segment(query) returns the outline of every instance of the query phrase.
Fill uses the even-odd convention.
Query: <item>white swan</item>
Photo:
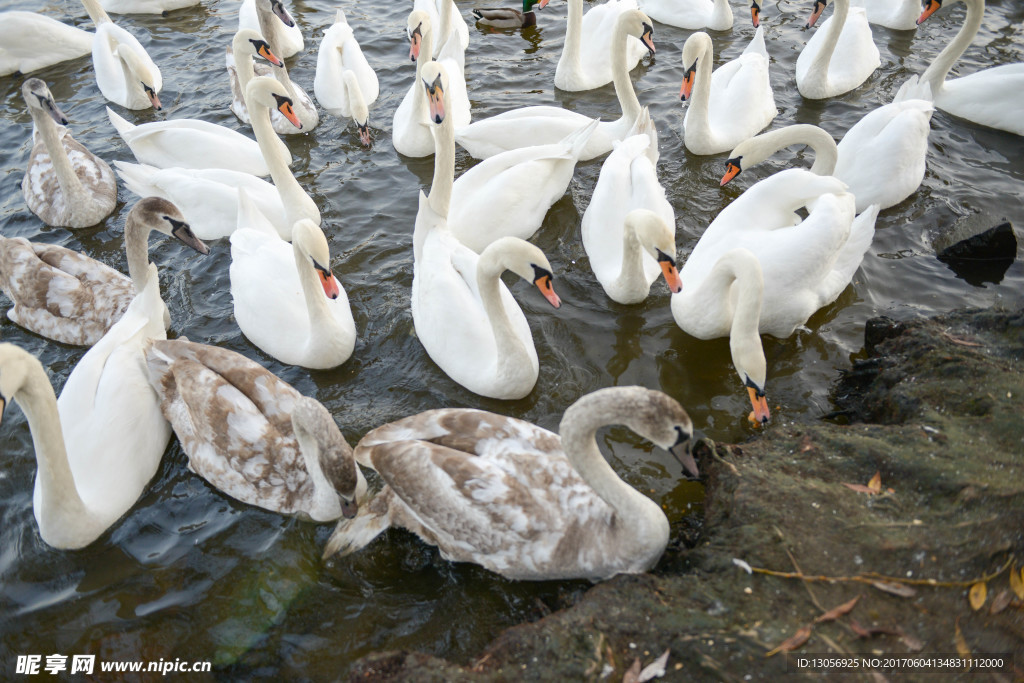
[[[435,30],[434,42],[429,56],[439,60],[442,51],[448,42],[452,41],[453,46],[461,55],[468,48],[469,36],[469,31],[467,23],[453,0],[414,0],[413,10],[425,12]]]
[[[733,26],[734,16],[728,0],[641,0],[641,9],[653,19],[661,23],[689,30],[704,30],[727,31]]]
[[[880,65],[880,54],[874,42],[866,14],[862,8],[850,8],[850,0],[834,0],[835,12],[808,41],[798,57],[796,65],[796,81],[800,94],[807,99],[823,99],[843,94],[861,85]],[[815,0],[814,8],[805,27],[812,27],[825,8],[827,0]]]
[[[309,220],[300,220],[294,225],[291,244],[257,229],[240,229],[232,233],[230,277],[235,319],[244,335],[261,350],[283,363],[314,369],[329,369],[344,363],[353,353],[356,335],[355,325],[345,290],[331,272],[329,247],[322,230]]]
[[[233,38],[232,45],[226,48],[225,60],[232,94],[231,110],[239,120],[247,124],[251,123],[245,99],[245,90],[252,79],[258,75],[276,77],[276,70],[261,63],[258,69],[254,61],[255,56],[260,56],[276,67],[283,67],[284,63],[274,54],[269,45],[258,32],[248,29],[239,29]],[[303,129],[298,127],[278,110],[274,108],[271,112],[271,120],[274,131],[280,135],[297,134],[302,133]],[[285,144],[281,140],[277,141],[286,157],[291,156]]]
[[[199,0],[99,0],[105,11],[117,14],[165,14],[168,12],[199,4]]]
[[[283,59],[293,56],[304,49],[304,39],[301,31],[281,0],[243,0],[239,8],[239,30],[246,29],[257,31],[268,41],[273,52]]]
[[[662,273],[672,293],[679,291],[680,284],[675,262],[675,217],[656,172],[657,151],[648,132],[653,130],[654,124],[646,114],[646,125],[639,127],[636,134],[619,143],[604,162],[590,202],[584,213],[581,226],[583,245],[595,275],[609,297],[620,304],[640,303],[648,296],[651,284]]]
[[[337,117],[352,117],[358,127],[360,139],[365,146],[370,146],[371,141],[368,126],[368,106],[376,101],[379,93],[379,84],[376,74],[367,61],[342,10],[338,10],[334,24],[327,29],[319,47],[314,82],[314,94],[319,102],[328,112]]]
[[[932,107],[928,100],[916,98],[894,102],[871,111],[851,128],[838,146],[829,134],[817,126],[799,124],[764,133],[741,143],[730,153],[723,185],[744,170],[765,160],[776,152],[790,145],[807,144],[814,150],[815,158],[811,171],[819,175],[832,175],[845,183],[856,198],[856,212],[862,212],[875,203],[882,210],[900,203],[915,192],[924,178]]]
[[[146,285],[117,323],[80,360],[65,383],[60,398],[56,402],[45,371],[36,359],[11,344],[0,345],[0,415],[7,400],[16,399],[26,413],[36,449],[37,471],[33,499],[33,509],[43,541],[56,548],[77,549],[92,543],[132,507],[156,472],[172,431],[160,412],[158,400],[145,375],[142,345],[149,338],[164,338],[163,318],[165,307],[160,298],[155,266],[150,265]]]
[[[504,237],[494,242],[479,255],[458,241],[447,227],[450,180],[454,171],[454,148],[451,120],[444,113],[443,66],[431,61],[423,69],[423,85],[428,94],[431,120],[437,122],[434,179],[429,200],[421,191],[413,237],[414,265],[411,305],[416,334],[430,357],[455,381],[475,393],[493,398],[518,399],[529,394],[537,380],[539,365],[530,329],[521,310],[499,277],[507,269],[536,285],[554,307],[561,304],[553,289],[551,266],[538,248],[516,237]]]
[[[734,367],[749,392],[753,410],[749,419],[756,425],[770,419],[765,394],[766,366],[758,332],[786,338],[817,310],[835,300],[851,280],[873,238],[877,205],[855,217],[855,200],[840,180],[801,169],[787,169],[758,182],[725,208],[706,229],[680,272],[682,291],[672,296],[671,309],[677,324],[689,334],[702,339],[729,337]],[[808,217],[802,220],[793,212],[802,207],[809,207]]]
[[[456,130],[456,141],[475,158],[484,159],[506,150],[557,142],[588,124],[591,120],[584,115],[554,106],[530,106],[507,111]],[[580,157],[582,162],[610,152],[613,142],[627,136],[641,113],[641,107],[630,79],[626,63],[627,37],[638,37],[653,56],[654,50],[652,21],[639,10],[630,10],[620,14],[615,26],[612,43],[613,83],[623,116],[613,122],[601,122]]]
[[[175,119],[134,125],[107,107],[107,115],[112,125],[140,163],[160,168],[178,167],[192,169],[220,168],[261,176],[269,176],[270,170],[256,141],[227,127],[196,119]],[[290,151],[286,158],[290,159]]]
[[[446,560],[472,562],[513,580],[606,579],[616,574],[645,572],[655,566],[669,539],[669,522],[659,505],[620,479],[600,452],[594,434],[604,425],[621,424],[676,456],[694,476],[697,468],[691,453],[692,422],[681,406],[667,395],[640,387],[605,388],[584,396],[564,411],[558,435],[522,420],[473,409],[435,409],[382,426],[368,433],[355,448],[355,459],[378,472],[386,486],[362,507],[354,520],[340,522],[325,547],[324,556],[357,551],[390,526],[406,527],[425,541],[438,547]]]
[[[863,8],[870,23],[897,30],[914,30],[917,26],[917,19],[921,11],[922,3],[918,0],[851,0],[851,6]]]
[[[684,143],[688,151],[701,155],[717,154],[726,151],[769,125],[777,113],[769,77],[769,59],[764,40],[763,27],[758,27],[754,37],[739,57],[724,64],[712,73],[714,56],[711,38],[704,32],[693,33],[684,43],[682,58],[685,73],[680,93],[681,100],[690,100],[683,122]]]
[[[967,14],[964,23],[956,36],[936,58],[919,79],[930,86],[936,107],[953,115],[978,124],[1024,136],[1024,63],[1006,64],[981,70],[959,78],[945,80],[951,68],[973,41],[981,25],[984,11],[984,0],[959,0],[967,4]],[[928,0],[918,23],[925,20],[942,6],[941,0]]]
[[[162,108],[158,95],[162,87],[162,74],[136,37],[126,30],[114,24],[96,0],[81,0],[96,27],[92,47],[93,65],[97,84],[105,99],[129,109]]]
[[[256,77],[247,86],[247,99],[254,108],[251,112],[254,132],[271,172],[273,185],[250,174],[220,169],[191,170],[178,168],[158,169],[145,165],[115,161],[115,167],[129,190],[141,196],[161,196],[177,204],[195,233],[202,239],[215,239],[229,235],[236,229],[238,222],[238,190],[244,189],[263,215],[268,219],[283,239],[290,239],[292,227],[298,219],[307,218],[319,225],[320,215],[316,204],[298,183],[279,151],[279,143],[270,121],[269,108],[276,108],[298,127],[299,123],[280,82],[268,77]]]
[[[479,254],[490,244],[504,235],[528,239],[538,230],[551,206],[564,195],[572,178],[579,157],[598,124],[594,119],[589,125],[571,134],[557,144],[532,146],[505,152],[491,157],[474,166],[460,176],[448,191],[451,195],[447,221],[448,227],[458,240]]]
[[[22,95],[33,121],[33,146],[22,182],[22,194],[30,210],[48,225],[75,228],[94,226],[108,216],[115,208],[117,191],[116,180],[109,166],[74,139],[66,127],[68,120],[56,103],[45,83],[38,78],[30,78],[22,85]]]
[[[428,118],[426,98],[421,80],[424,66],[429,63],[434,40],[432,23],[427,12],[415,10],[408,16],[407,33],[410,43],[410,58],[416,62],[416,74],[410,87],[394,114],[392,140],[396,151],[407,157],[425,157],[434,152],[434,141]],[[462,64],[462,54],[455,50],[456,42],[450,40],[437,61],[445,66],[447,77],[446,92],[450,106],[447,111],[456,125],[468,125],[471,120],[471,107],[466,88]]]
[[[189,460],[189,468],[222,492],[238,500],[275,512],[320,522],[355,516],[359,499],[365,496],[366,482],[353,459],[352,452],[327,409],[316,400],[300,395],[294,388],[253,361],[233,351],[181,339],[152,341],[145,352],[151,384],[160,398],[161,409],[174,430]]]
[[[27,74],[67,60],[76,59],[91,53],[93,37],[92,33],[68,25],[44,15],[25,11],[0,11],[0,77],[16,73]]]
[[[583,0],[568,0],[569,7],[564,47],[556,67],[554,83],[560,89],[568,91],[583,91],[601,87],[614,80],[616,71],[614,35],[619,16],[628,11],[638,9],[636,0],[613,0],[594,6],[584,15],[583,10]],[[632,70],[648,52],[648,47],[634,36],[630,36],[627,41],[624,63],[627,72]]]
[[[30,242],[23,238],[0,238],[0,287],[15,304],[6,314],[11,321],[45,337],[67,344],[92,346],[122,317],[132,300],[145,286],[148,261],[148,237],[154,230],[174,237],[201,254],[207,254],[209,250],[192,232],[175,205],[162,199],[151,197],[139,201],[129,212],[125,222],[124,235],[129,277],[81,253],[56,245]],[[166,329],[170,318],[164,320]]]

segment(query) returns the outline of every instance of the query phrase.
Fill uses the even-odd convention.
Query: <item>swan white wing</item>
[[[393,120],[392,142],[396,151],[405,156],[418,158],[432,155],[434,151],[434,141],[427,115],[420,116],[417,110],[417,98],[422,91],[422,86],[413,79],[413,83],[396,110]]]
[[[276,56],[283,59],[293,56],[304,49],[304,38],[297,22],[292,27],[288,27],[274,15],[273,20],[278,21],[277,32],[279,44],[275,49]],[[262,30],[259,21],[255,0],[244,0],[239,7],[239,29],[253,29],[262,35]]]
[[[856,198],[857,211],[863,211],[872,204],[878,204],[884,209],[899,203],[915,192],[922,182],[925,171],[932,104],[919,98],[892,103],[871,111],[850,129],[838,146],[838,157],[833,175],[846,183]]]
[[[859,86],[880,66],[880,54],[874,43],[870,27],[862,8],[851,8],[830,60],[824,83],[807,83],[805,79],[825,46],[827,30],[834,17],[829,17],[811,37],[798,57],[796,67],[796,79],[802,93],[809,97],[818,98],[830,97],[845,93]]]
[[[770,124],[777,112],[769,79],[768,58],[760,54],[747,52],[712,72],[711,96],[709,102],[709,116],[720,144],[729,149],[759,132]]]
[[[256,141],[238,132],[222,126],[196,119],[180,119],[153,122],[135,126],[119,116],[108,107],[107,111],[109,119],[139,162],[160,168],[178,167],[191,169],[220,168],[261,176],[268,176],[270,171]]]
[[[871,205],[855,218],[852,223],[847,241],[840,249],[830,272],[821,282],[817,293],[825,305],[834,301],[849,284],[860,265],[873,240],[875,231],[874,227],[879,210],[879,205]]]
[[[863,7],[870,23],[879,25],[898,30],[915,30],[917,26],[917,20],[921,13],[921,3],[916,0],[851,0],[851,7]]]
[[[129,84],[118,53],[123,50],[130,50],[146,64],[153,78],[152,86],[158,93],[162,87],[162,74],[136,37],[126,30],[110,22],[105,22],[98,26],[93,42],[93,53],[94,69],[98,86],[104,97],[111,101],[131,109],[148,108],[150,103],[141,86],[133,81]]]
[[[584,213],[581,224],[583,245],[597,279],[605,286],[617,278],[622,268],[624,217],[631,210],[632,192],[632,163],[644,150],[649,141],[646,135],[636,135],[618,143],[603,164],[589,204]]]
[[[540,105],[514,109],[483,120],[478,120],[468,126],[455,129],[455,140],[475,158],[484,159],[504,151],[537,145],[554,144],[589,124],[592,119],[580,114],[558,107]],[[614,131],[608,128],[615,124],[601,122],[590,138],[580,156],[581,161],[588,160],[610,151],[614,140]]]
[[[624,12],[638,8],[636,0],[610,0],[602,4],[590,7],[582,18],[581,64],[585,65],[584,70],[589,74],[597,77],[594,88],[611,82],[613,77],[611,43],[618,17]],[[625,62],[627,70],[633,70],[648,50],[636,36],[628,36]]]
[[[934,101],[937,107],[953,115],[983,125],[1024,136],[1024,85],[1024,63],[1015,63],[985,69],[960,78],[945,81]]]
[[[0,12],[0,77],[17,72],[26,74],[66,60],[79,58],[91,53],[93,34],[71,26],[41,14],[21,11]]]
[[[314,80],[314,93],[321,106],[341,116],[351,116],[351,106],[346,95],[343,73],[350,70],[355,76],[366,104],[370,106],[379,96],[379,84],[376,74],[365,58],[351,28],[347,23],[339,22],[329,27],[325,34],[318,51],[317,64]]]
[[[118,172],[128,189],[141,197],[160,196],[173,202],[180,207],[187,222],[200,239],[215,239],[229,235],[236,229],[238,221],[238,189],[245,189],[259,210],[275,227],[282,237],[290,236],[291,228],[285,219],[284,208],[277,190],[272,184],[249,174],[220,169],[157,169],[150,166],[115,161]]]
[[[100,0],[100,4],[106,12],[117,14],[160,14],[199,4],[199,0]]]

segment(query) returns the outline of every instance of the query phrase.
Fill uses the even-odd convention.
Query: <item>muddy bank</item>
[[[701,465],[707,476],[706,516],[699,528],[691,522],[676,526],[672,543],[653,574],[620,577],[593,587],[572,607],[505,632],[471,663],[453,663],[417,653],[391,652],[367,656],[352,668],[351,680],[418,681],[620,680],[637,657],[647,664],[668,648],[670,652],[665,680],[775,680],[794,671],[784,655],[765,654],[810,625],[812,631],[797,653],[897,655],[941,653],[1016,653],[1016,668],[970,680],[1019,680],[1024,678],[1024,608],[1009,584],[1010,565],[1024,566],[1024,311],[989,311],[959,312],[931,320],[900,324],[877,319],[868,326],[868,352],[836,385],[830,419],[803,424],[775,425],[761,437],[740,446],[719,444],[703,453]],[[967,592],[980,579],[986,579],[984,604],[973,610]],[[823,613],[858,598],[851,611],[836,619],[813,623]],[[935,677],[884,671],[891,681]],[[758,570],[820,578],[813,581],[763,573]],[[735,557],[755,568],[751,575],[734,563]],[[869,680],[870,673],[843,680]],[[969,676],[946,673],[942,680]],[[881,482],[868,486],[877,471]]]

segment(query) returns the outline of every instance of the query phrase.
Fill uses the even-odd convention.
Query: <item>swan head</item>
[[[322,229],[309,219],[301,219],[294,224],[292,235],[292,241],[293,247],[302,257],[310,260],[313,268],[317,274],[325,295],[330,299],[337,299],[341,292],[340,286],[330,269],[330,252],[328,243]]]
[[[133,206],[126,219],[126,231],[128,223],[138,224],[144,227],[173,237],[201,254],[205,255],[209,253],[209,247],[195,235],[176,205],[166,199],[158,197],[148,197],[139,201]]]
[[[298,129],[303,127],[294,109],[292,98],[287,96],[284,86],[275,78],[268,76],[254,77],[246,87],[245,98],[250,107],[257,106],[267,107],[276,109]]]
[[[752,23],[753,27],[758,28],[760,24],[760,16],[761,8],[757,0],[752,0],[751,7],[751,11]]]
[[[645,209],[637,209],[626,215],[625,222],[626,228],[634,233],[642,248],[657,261],[662,270],[664,278],[672,293],[678,293],[682,291],[682,282],[678,271],[675,257],[676,249],[674,232],[665,222],[662,218],[652,211]]]
[[[924,0],[922,13],[916,22],[918,26],[922,23],[938,10],[942,5],[942,0]]]
[[[354,71],[346,69],[343,75],[343,80],[352,109],[352,117],[357,126],[361,143],[366,147],[370,147],[372,142],[368,125],[369,110]]]
[[[115,54],[120,58],[127,72],[135,81],[149,100],[154,110],[159,111],[163,108],[157,93],[162,88],[162,77],[159,70],[154,71],[149,62],[141,56],[133,47],[123,43],[116,49]]]
[[[805,28],[809,29],[812,28],[823,12],[827,4],[827,0],[815,0],[811,13],[806,23]]]
[[[268,12],[274,15],[286,26],[290,28],[295,27],[295,22],[288,11],[280,0],[256,0],[257,9],[263,12]]]
[[[643,12],[636,9],[621,12],[617,21],[617,27],[624,27],[627,34],[638,38],[641,42],[648,50],[651,56],[655,55],[656,49],[653,40],[653,21]]]
[[[240,29],[235,35],[232,42],[232,50],[236,53],[262,57],[276,67],[280,67],[284,66],[283,61],[273,53],[268,42],[264,39],[260,33],[252,29]]]
[[[346,518],[351,519],[357,515],[359,499],[366,493],[366,482],[354,459],[352,450],[340,432],[330,413],[319,401],[301,395],[295,402],[291,417],[291,422],[299,447],[303,454],[308,470],[319,469],[338,497],[342,514]]]
[[[434,123],[440,125],[445,119],[446,114],[445,95],[448,81],[445,69],[441,64],[435,61],[429,61],[423,68],[421,72],[421,81],[427,95],[430,119]]]
[[[0,348],[0,423],[8,405],[23,388],[27,389],[31,387],[28,381],[29,374],[34,372],[46,377],[45,371],[39,361],[33,356],[19,347],[9,343],[1,343]]]
[[[690,35],[684,44],[682,52],[682,60],[685,70],[680,92],[680,99],[685,102],[691,95],[694,87],[699,59],[712,49],[712,43],[710,37],[704,32],[697,32]]]
[[[407,36],[410,42],[410,50],[409,55],[410,61],[414,62],[418,60],[424,40],[427,36],[431,35],[432,29],[430,18],[424,11],[416,10],[410,13],[407,22]]]
[[[560,299],[553,289],[553,272],[548,259],[538,247],[520,238],[506,236],[496,240],[486,247],[479,257],[478,269],[494,271],[498,275],[505,270],[509,270],[525,280],[531,282],[537,287],[548,302],[555,308],[559,308],[561,303]]]
[[[23,97],[31,113],[37,112],[47,115],[60,125],[68,125],[68,118],[56,103],[45,82],[37,78],[30,78],[23,83],[22,91]]]

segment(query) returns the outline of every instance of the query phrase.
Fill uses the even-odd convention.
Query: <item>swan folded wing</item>
[[[582,37],[580,48],[581,61],[588,73],[597,73],[603,76],[602,84],[612,81],[612,56],[611,43],[619,16],[625,11],[638,9],[636,0],[611,0],[600,5],[591,6],[582,17],[581,31]],[[636,36],[627,36],[626,64],[627,70],[632,70],[648,51]]]
[[[841,248],[835,259],[831,270],[819,285],[818,294],[825,305],[834,301],[849,284],[860,265],[873,240],[875,223],[880,207],[876,204],[870,206],[854,219],[847,241]]]
[[[190,119],[159,122],[136,126],[122,135],[139,162],[163,168],[174,167],[201,169],[216,166],[262,176],[269,175],[269,169],[256,141],[236,131],[201,120]]]
[[[1024,118],[1021,113],[1024,109],[1024,62],[987,68],[960,78],[945,81],[935,101],[938,107],[954,115],[984,125],[1024,136]]]
[[[862,83],[881,65],[880,54],[873,40],[872,33],[863,9],[859,8],[851,8],[845,24],[837,42],[833,57],[829,64],[828,78],[831,86],[841,93],[853,89]],[[827,22],[819,29],[819,33],[826,32]]]
[[[761,54],[744,52],[740,57],[721,66],[712,73],[711,95],[708,108],[713,127],[725,126],[726,130],[757,132],[768,125],[777,112],[769,80],[768,60]]]
[[[3,12],[0,24],[0,77],[17,72],[26,74],[66,60],[82,57],[89,54],[92,48],[92,34],[43,15],[32,12],[18,11]]]
[[[618,143],[603,164],[590,203],[584,213],[582,228],[583,243],[593,270],[601,282],[610,282],[618,276],[622,266],[623,234],[625,216],[632,207],[632,162],[643,153],[649,141],[646,135],[636,135]]]

